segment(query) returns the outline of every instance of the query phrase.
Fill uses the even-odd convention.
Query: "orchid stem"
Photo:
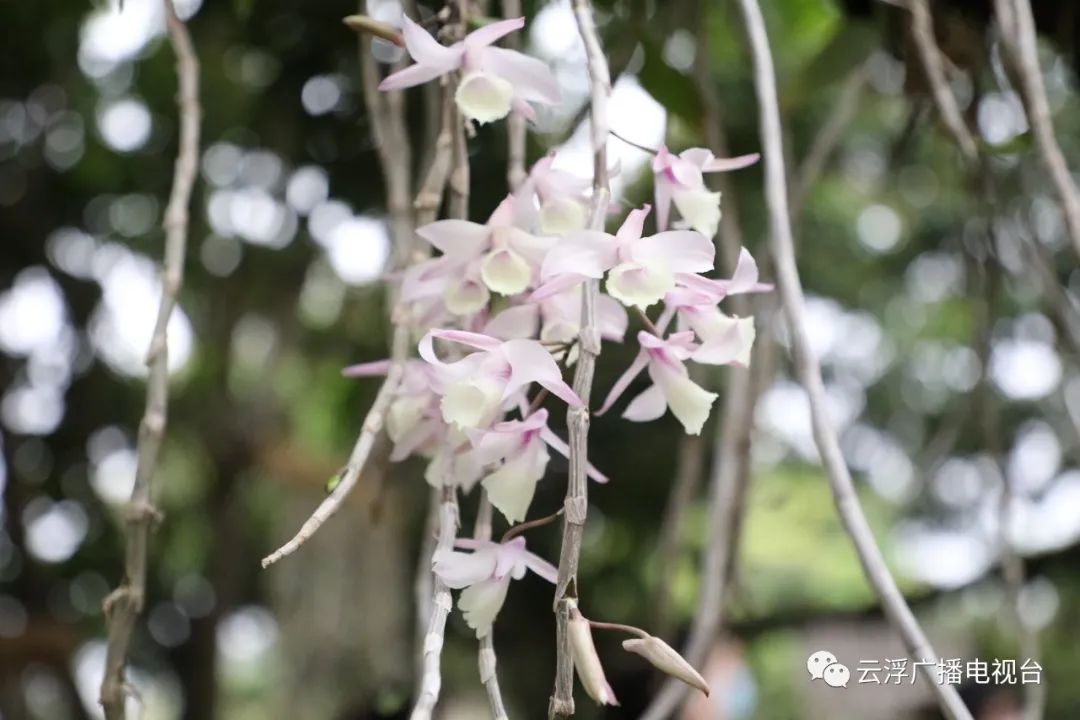
[[[501,542],[505,543],[511,540],[515,537],[529,530],[544,526],[550,524],[559,518],[565,510],[561,509],[560,510],[548,516],[521,523],[510,528],[502,537]]]
[[[549,395],[549,391],[545,388],[542,388],[533,399],[525,412],[524,417],[528,417],[538,410]]]
[[[642,322],[648,332],[659,338],[663,339],[663,334],[640,307],[634,306],[634,311],[637,316]]]
[[[659,152],[657,149],[646,146],[633,141],[621,135],[613,130],[609,130],[610,135],[627,144],[633,147],[653,155],[657,155]]]
[[[590,626],[596,629],[609,630],[617,631],[635,635],[644,639],[651,637],[650,634],[639,628],[633,626],[616,623],[612,623],[596,621],[589,619],[588,622]]]

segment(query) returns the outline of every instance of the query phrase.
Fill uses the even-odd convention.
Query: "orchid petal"
[[[623,305],[613,298],[602,293],[597,299],[596,312],[597,327],[602,338],[620,343],[625,335],[628,325],[628,315]]]
[[[658,149],[651,162],[651,168],[653,172],[658,174],[663,172],[670,166],[672,155],[666,145],[662,144]]]
[[[415,233],[448,256],[459,258],[472,258],[482,253],[490,243],[491,229],[483,225],[463,220],[450,219],[433,222],[418,228]]]
[[[483,333],[502,340],[531,338],[536,335],[539,322],[540,313],[538,305],[532,304],[526,304],[507,308],[496,315],[483,327]]]
[[[495,571],[496,563],[496,553],[492,549],[486,548],[470,553],[451,551],[443,554],[434,563],[433,567],[435,574],[439,576],[448,587],[455,589],[460,589],[490,579]]]
[[[648,422],[662,417],[667,408],[667,402],[661,387],[657,384],[653,384],[631,401],[631,402],[621,416],[626,419],[637,422]]]
[[[403,13],[402,18],[403,23],[402,32],[406,48],[409,54],[416,63],[441,69],[440,74],[455,69],[460,64],[464,48],[458,45],[448,47],[441,44],[428,32]]]
[[[720,205],[720,193],[701,189],[674,190],[672,198],[681,215],[693,229],[710,238],[716,234],[721,216]]]
[[[437,355],[434,350],[433,343],[434,337],[431,330],[421,338],[418,347],[418,355],[425,361],[438,368],[443,368],[447,366]]]
[[[548,65],[537,58],[512,50],[495,47],[487,47],[482,51],[481,64],[485,70],[509,82],[513,87],[515,97],[527,101],[553,105],[557,104],[562,100],[558,84]]]
[[[658,261],[664,261],[673,273],[688,273],[705,272],[713,269],[715,260],[715,245],[705,236],[699,232],[683,230],[671,230],[641,239],[634,243],[632,251],[633,259],[639,262],[652,264]]]
[[[400,395],[391,404],[387,411],[385,424],[388,437],[396,443],[407,433],[423,421],[434,396],[428,393]]]
[[[516,457],[508,460],[497,470],[486,477],[482,484],[492,505],[501,512],[509,523],[516,523],[524,520],[535,493],[537,483],[543,476],[549,457],[544,444],[537,439],[535,448],[527,450]]]
[[[537,303],[550,299],[574,288],[581,283],[589,279],[588,276],[575,273],[567,273],[558,275],[544,283],[528,296],[527,301],[531,303]]]
[[[672,190],[670,181],[661,176],[656,176],[654,184],[654,198],[656,209],[656,216],[657,230],[662,231],[667,230],[672,199]]]
[[[529,103],[516,96],[511,99],[511,110],[521,116],[529,123],[535,124],[536,120],[536,112]]]
[[[649,266],[634,262],[619,264],[609,272],[606,285],[607,294],[628,306],[644,309],[658,302],[675,285],[674,277],[665,263],[659,262]]]
[[[637,337],[639,344],[643,347],[654,351],[654,359],[657,353],[664,356],[669,355],[681,360],[688,358],[690,354],[696,347],[694,341],[694,332],[689,330],[674,333],[663,339],[646,331],[639,331]]]
[[[496,381],[482,377],[450,383],[445,388],[440,404],[441,413],[445,421],[463,429],[488,425],[494,418],[502,398],[502,389]]]
[[[572,407],[581,407],[583,404],[580,398],[563,380],[557,364],[548,351],[536,341],[520,339],[507,341],[502,345],[502,352],[511,366],[511,375],[503,395],[504,399],[531,382],[536,382],[563,400]]]
[[[650,363],[650,375],[656,384],[662,391],[668,406],[677,419],[681,422],[688,434],[699,435],[703,426],[709,415],[713,402],[717,399],[717,394],[704,390],[689,378],[685,368],[680,363],[676,368],[664,363]]]
[[[509,575],[499,579],[486,580],[470,586],[463,590],[458,601],[458,607],[462,612],[465,620],[469,627],[475,630],[477,638],[481,638],[489,634],[495,619],[505,600],[510,581]]]
[[[699,168],[703,168],[715,158],[714,154],[710,149],[697,147],[698,148],[689,148],[678,154],[678,158],[686,161]]]
[[[745,168],[757,163],[760,158],[759,152],[750,154],[728,158],[713,158],[701,165],[702,171],[706,173],[717,172],[727,172]]]
[[[477,122],[483,124],[504,118],[510,111],[514,94],[514,86],[507,80],[488,72],[471,72],[462,78],[455,93],[455,101],[464,116]]]
[[[485,285],[469,278],[463,278],[461,281],[447,288],[443,295],[443,299],[447,310],[456,315],[463,316],[472,316],[486,307],[490,299],[490,293]]]
[[[389,457],[390,462],[399,462],[412,455],[427,443],[435,438],[440,426],[428,420],[402,433],[400,437],[394,441],[394,447]]]
[[[536,236],[516,227],[509,227],[497,230],[495,243],[497,246],[501,243],[510,248],[527,260],[532,265],[539,268],[550,252],[559,242],[556,238]]]
[[[525,17],[518,17],[489,23],[468,34],[463,41],[471,49],[488,46],[505,36],[524,27],[525,23]]]
[[[437,65],[422,64],[418,63],[405,68],[386,77],[378,85],[379,90],[384,91],[399,90],[423,84],[450,72],[453,68],[447,68]]]
[[[499,340],[482,334],[460,330],[446,329],[433,329],[427,334],[433,337],[460,344],[472,347],[485,351],[490,352],[498,350],[502,344]]]
[[[540,437],[549,446],[565,458],[569,458],[569,445],[547,427],[541,429]],[[590,463],[587,463],[586,473],[589,478],[601,484],[609,483],[609,478]]]
[[[626,390],[634,380],[648,365],[648,356],[644,351],[640,351],[634,360],[624,373],[620,376],[612,387],[600,408],[593,415],[598,417],[607,412],[610,408]]]
[[[597,279],[616,262],[616,251],[615,238],[601,231],[581,230],[569,234],[549,252],[541,267],[541,278],[546,281],[557,275],[571,273]]]
[[[554,585],[557,581],[558,570],[554,565],[542,558],[530,552],[524,552],[524,561],[529,570]]]
[[[643,231],[644,222],[651,209],[650,205],[646,204],[641,207],[630,211],[622,224],[616,234],[616,239],[623,244],[640,239],[642,235]]]
[[[676,273],[676,281],[693,293],[703,296],[702,301],[692,304],[716,304],[728,294],[726,282],[704,277],[691,273]]]
[[[500,548],[500,544],[491,540],[486,540],[468,537],[458,537],[454,539],[454,546],[458,548],[477,550],[485,549],[497,552]]]
[[[486,225],[490,231],[496,228],[509,227],[514,224],[516,211],[515,204],[516,200],[514,194],[508,194],[496,207],[488,217]]]
[[[755,260],[747,249],[741,248],[739,259],[732,277],[729,281],[719,281],[726,286],[727,294],[738,294],[769,291],[773,290],[773,284],[759,283],[759,271]]]
[[[552,235],[562,235],[566,233],[583,229],[587,222],[587,214],[584,204],[576,198],[563,196],[542,203],[539,212],[539,227],[542,232]]]
[[[753,318],[726,318],[731,321],[730,327],[723,333],[713,338],[707,339],[700,348],[695,351],[691,358],[700,363],[721,365],[733,363],[743,367],[748,367],[750,363],[750,354],[756,335]]]
[[[671,156],[668,168],[670,174],[676,183],[684,189],[702,189],[704,186],[704,182],[701,169],[697,164],[681,156]]]
[[[509,248],[503,248],[492,252],[486,255],[481,262],[480,270],[482,279],[489,289],[503,295],[515,295],[525,290],[528,286],[532,274],[528,263],[519,255]]]
[[[411,266],[403,272],[399,301],[404,302],[411,302],[440,295],[445,289],[454,266],[444,256],[427,260]]]
[[[524,560],[526,541],[524,536],[519,535],[510,540],[497,546],[498,556],[495,577],[500,578],[509,574],[513,579],[522,579],[526,571]]]
[[[341,373],[344,377],[355,378],[381,376],[386,375],[392,364],[390,359],[361,363],[348,366],[342,369]]]

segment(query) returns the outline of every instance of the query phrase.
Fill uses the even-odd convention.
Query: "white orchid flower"
[[[379,85],[380,90],[395,90],[419,85],[446,74],[460,70],[462,75],[455,94],[457,106],[465,116],[479,123],[485,123],[504,118],[512,108],[530,120],[535,118],[530,102],[552,105],[561,101],[557,82],[546,64],[537,59],[512,50],[496,47],[492,44],[507,34],[522,28],[526,22],[523,17],[490,23],[468,34],[464,39],[450,46],[441,45],[431,34],[404,15],[402,31],[405,47],[416,63],[385,78]]]
[[[511,579],[520,580],[529,570],[552,583],[556,582],[558,570],[545,560],[526,550],[525,537],[519,536],[504,543],[464,539],[459,539],[454,543],[457,547],[473,551],[471,553],[451,551],[436,557],[433,564],[434,572],[452,589],[463,589],[458,601],[458,606],[470,628],[475,630],[477,639],[489,634],[495,619],[504,602]]]
[[[720,206],[720,193],[708,190],[704,183],[703,173],[731,171],[753,165],[759,158],[758,153],[727,159],[715,158],[710,150],[702,148],[691,148],[677,155],[671,154],[665,146],[661,146],[652,162],[658,228],[663,231],[667,228],[671,202],[675,204],[681,216],[691,227],[709,238],[715,236],[721,215]]]

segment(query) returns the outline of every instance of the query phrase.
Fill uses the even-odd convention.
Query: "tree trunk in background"
[[[351,717],[357,708],[372,708],[380,689],[401,688],[401,703],[408,703],[412,667],[411,586],[413,568],[406,493],[401,492],[395,477],[387,478],[385,453],[372,462],[341,513],[330,521],[295,555],[269,569],[271,607],[280,624],[280,655],[286,664],[282,674],[282,717],[311,720]],[[323,496],[314,486],[311,492],[294,491],[285,504],[290,511],[282,517],[279,536],[299,526]]]

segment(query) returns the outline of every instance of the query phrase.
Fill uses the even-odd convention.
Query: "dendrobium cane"
[[[474,630],[478,639],[490,633],[494,621],[505,600],[511,579],[520,580],[528,570],[552,583],[556,583],[557,569],[540,557],[526,550],[525,537],[519,536],[504,543],[466,539],[457,539],[455,546],[473,551],[469,553],[452,551],[434,559],[433,570],[449,588],[463,589],[458,601],[458,606],[470,628]]]
[[[712,152],[703,148],[691,148],[677,155],[670,153],[666,146],[661,146],[652,161],[654,175],[657,224],[661,231],[667,229],[671,202],[674,203],[680,214],[690,227],[710,238],[716,234],[721,214],[720,207],[720,193],[710,191],[705,187],[703,173],[732,171],[754,164],[759,158],[758,153],[732,158],[715,158]]]
[[[407,17],[403,16],[403,36],[406,49],[416,63],[385,78],[379,85],[380,90],[402,89],[425,83],[437,77],[459,70],[462,75],[455,94],[456,104],[464,116],[479,123],[486,123],[503,118],[513,109],[529,119],[534,119],[534,112],[528,103],[556,104],[561,100],[558,86],[549,68],[541,61],[518,52],[493,46],[494,42],[524,26],[524,18],[508,19],[486,25],[468,34],[463,40],[448,46],[441,45],[433,36]]]

